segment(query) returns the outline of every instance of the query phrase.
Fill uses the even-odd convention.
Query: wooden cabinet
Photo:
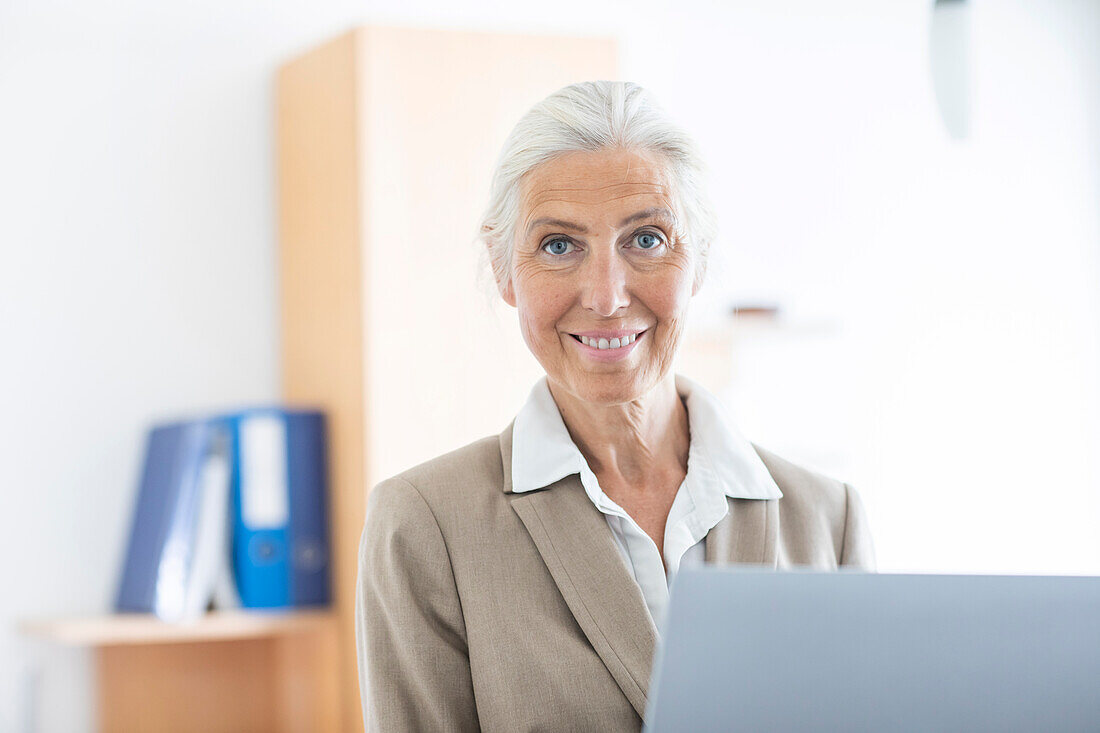
[[[508,131],[530,106],[558,88],[577,81],[616,77],[615,45],[611,40],[370,27],[349,33],[287,64],[279,71],[276,102],[284,394],[288,400],[321,405],[330,416],[333,500],[333,542],[342,730],[358,730],[362,724],[356,659],[354,606],[357,554],[369,486],[399,471],[506,427],[542,371],[523,343],[514,312],[500,303],[474,241],[479,217],[486,203],[492,169]]]

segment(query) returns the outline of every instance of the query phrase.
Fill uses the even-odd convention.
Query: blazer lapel
[[[573,474],[542,490],[512,495],[510,502],[521,519],[576,621],[640,717],[644,718],[650,673],[658,635],[640,590],[623,561],[605,519],[586,494],[578,476]],[[777,541],[779,530],[778,499],[747,499],[727,497],[729,512],[704,538],[704,556],[706,564],[742,563],[777,567]],[[511,494],[511,458],[512,424],[500,434],[504,492]]]
[[[624,563],[604,517],[588,498],[578,476],[573,474],[542,490],[511,495],[511,504],[527,530],[576,621],[639,716],[644,718],[649,679],[658,635],[640,590]],[[511,424],[500,436],[505,492],[511,493]]]

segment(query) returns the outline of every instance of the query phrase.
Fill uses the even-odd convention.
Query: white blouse
[[[726,497],[756,499],[779,498],[783,495],[748,440],[737,431],[719,400],[699,385],[679,375],[674,376],[678,393],[685,398],[689,421],[690,439],[687,473],[675,497],[666,522],[663,561],[654,542],[624,510],[606,496],[583,456],[571,439],[544,377],[537,382],[515,420],[513,431],[512,460],[512,487],[516,493],[541,489],[569,475],[579,473],[583,488],[598,510],[604,514],[627,567],[638,584],[657,630],[661,629],[669,596],[668,588],[680,565],[701,565],[704,559],[704,536],[729,512]]]

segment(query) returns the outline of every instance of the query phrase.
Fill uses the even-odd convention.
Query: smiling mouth
[[[629,346],[644,335],[649,330],[647,329],[620,339],[609,339],[601,338],[599,339],[570,334],[577,341],[587,346],[601,350],[612,350]]]

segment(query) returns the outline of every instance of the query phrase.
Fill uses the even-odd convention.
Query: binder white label
[[[259,415],[243,419],[241,425],[241,473],[242,521],[248,529],[280,528],[288,523],[288,501],[286,443],[286,425],[279,416]]]

